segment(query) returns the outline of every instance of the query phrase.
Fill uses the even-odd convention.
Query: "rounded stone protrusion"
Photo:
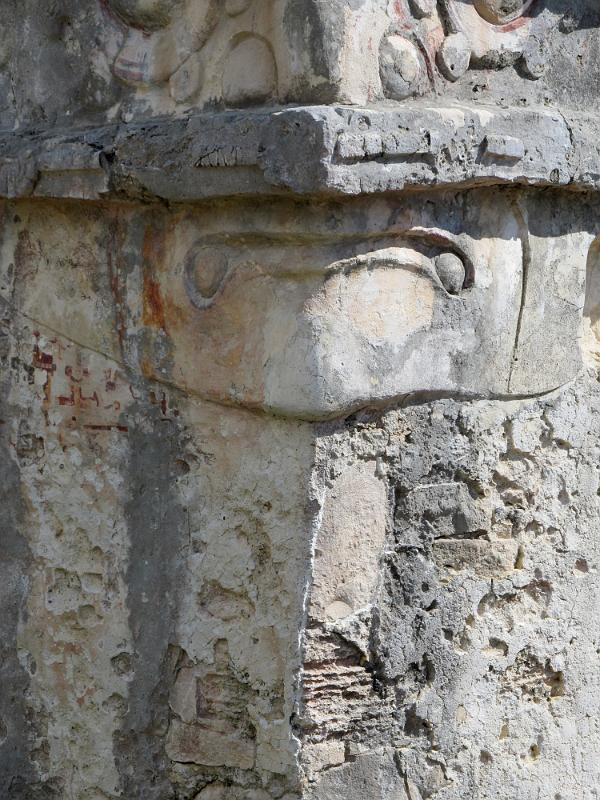
[[[436,8],[437,0],[411,0],[410,2],[411,10],[414,16],[420,19],[422,18],[431,16]]]
[[[442,44],[438,53],[438,63],[441,71],[446,78],[452,81],[458,80],[461,76],[465,74],[469,67],[471,56],[471,46],[466,36],[460,32],[451,34],[446,38]]]
[[[449,252],[445,252],[436,257],[435,262],[436,271],[443,286],[449,294],[458,294],[464,286],[466,275],[465,268],[463,262],[455,253]]]
[[[527,77],[533,80],[537,80],[542,77],[546,69],[546,57],[542,43],[536,37],[531,36],[527,42],[523,51],[521,63],[523,71]]]
[[[147,30],[156,30],[167,26],[172,20],[173,13],[176,8],[181,6],[181,0],[109,0],[109,5],[121,19],[129,25]]]
[[[252,3],[253,0],[226,0],[225,6],[225,10],[226,14],[232,17],[236,16],[242,13],[248,9]]]
[[[262,103],[273,97],[277,84],[275,59],[269,43],[263,38],[253,35],[246,35],[235,43],[227,59],[224,70],[222,84],[223,98],[228,106],[244,106]]]
[[[418,52],[414,44],[402,36],[390,35],[383,41],[380,51],[380,75],[386,96],[398,100],[402,100],[414,93],[416,84],[420,74],[421,67]]]
[[[530,4],[530,0],[474,0],[474,6],[481,17],[492,24],[499,25],[507,24],[522,15],[526,9]]]
[[[229,259],[227,253],[220,249],[204,245],[192,248],[188,254],[184,268],[184,282],[187,293],[193,305],[200,309],[205,309],[211,306],[225,283],[229,270]]]

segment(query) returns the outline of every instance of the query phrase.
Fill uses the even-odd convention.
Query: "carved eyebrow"
[[[429,261],[428,257],[416,251],[407,251],[405,247],[391,245],[393,246],[386,247],[333,262],[326,271],[327,275],[340,272],[350,272],[369,267],[373,265],[380,266],[401,267],[424,269]]]
[[[442,248],[455,254],[463,263],[465,270],[465,288],[472,286],[475,278],[475,267],[472,259],[458,237],[442,229],[416,226],[411,228],[378,231],[367,235],[363,233],[333,235],[329,233],[323,234],[315,233],[301,234],[278,232],[267,233],[245,232],[210,234],[203,237],[196,242],[196,247],[207,246],[224,246],[231,250],[243,245],[264,246],[299,247],[367,244],[384,241],[394,242],[371,252],[381,252],[387,249],[405,246],[412,240],[431,247]],[[337,260],[331,262],[334,272],[344,268],[339,266],[344,260],[349,266],[354,259],[369,257],[368,253]],[[397,259],[390,258],[390,266],[397,265]],[[306,266],[299,272],[306,273],[313,271]],[[332,271],[321,268],[314,271],[319,273]],[[417,261],[412,266],[421,266]]]
[[[361,234],[336,236],[331,234],[315,235],[311,233],[298,235],[277,232],[272,234],[243,233],[231,234],[210,234],[199,239],[189,251],[184,272],[187,293],[194,305],[200,309],[210,308],[227,283],[242,265],[245,248],[251,244],[253,248],[290,247],[331,247],[364,245],[372,249],[340,259],[335,252],[324,253],[318,264],[303,263],[301,267],[284,263],[283,269],[273,269],[273,253],[269,261],[262,264],[256,254],[247,264],[253,263],[254,268],[281,277],[320,275],[327,276],[377,266],[385,266],[423,272],[435,281],[437,273],[429,269],[431,256],[414,249],[410,255],[407,250],[413,241],[452,253],[462,261],[465,276],[463,289],[468,289],[474,284],[475,272],[473,262],[456,236],[438,228],[413,227],[405,230],[384,231],[368,236]],[[204,297],[195,287],[190,273],[188,259],[194,250],[220,247],[229,252],[229,263],[215,292],[209,297]],[[403,251],[402,264],[399,256],[399,250]]]
[[[446,231],[436,228],[414,227],[401,234],[406,237],[425,241],[439,247],[445,247],[448,251],[453,253],[462,260],[465,270],[465,288],[472,286],[475,278],[475,267],[473,261],[462,244],[456,236]]]

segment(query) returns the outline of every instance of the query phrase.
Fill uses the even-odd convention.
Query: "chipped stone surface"
[[[346,745],[346,762],[340,767],[332,758],[322,777],[310,775],[310,797],[352,796],[357,780],[369,782],[365,797],[537,797],[541,786],[548,796],[592,796],[598,779],[591,765],[575,767],[567,776],[561,766],[586,757],[577,726],[566,721],[583,714],[586,742],[595,741],[596,692],[588,661],[597,646],[597,582],[595,578],[598,470],[597,459],[598,392],[595,375],[586,373],[567,389],[539,400],[504,404],[439,400],[377,417],[362,416],[352,429],[338,425],[318,438],[321,466],[327,485],[344,479],[354,462],[376,469],[389,490],[391,520],[384,545],[377,548],[381,559],[380,583],[368,614],[360,620],[368,646],[366,655],[355,633],[359,626],[336,626],[316,617],[307,631],[308,662],[305,667],[301,736],[324,753],[342,735]],[[398,770],[405,779],[401,786],[377,795]],[[396,761],[386,767],[385,749],[392,743]],[[578,407],[582,414],[568,423],[568,410]],[[318,684],[314,652],[318,652]]]
[[[594,800],[600,787],[599,687],[600,343],[600,127],[597,118],[600,16],[595,0],[68,0],[60,4],[6,1],[0,35],[0,798],[20,800]]]

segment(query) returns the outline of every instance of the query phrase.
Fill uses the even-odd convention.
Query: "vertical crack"
[[[513,203],[513,207],[515,211],[520,233],[522,257],[522,268],[521,297],[515,336],[509,372],[507,391],[511,393],[513,373],[519,359],[518,352],[520,341],[527,297],[528,282],[532,258],[529,231],[528,213],[522,202],[522,197],[520,194]]]

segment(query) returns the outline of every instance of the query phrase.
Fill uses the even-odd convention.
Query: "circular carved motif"
[[[534,0],[474,0],[474,6],[481,17],[491,24],[502,25],[509,23],[521,16]]]
[[[457,81],[466,72],[469,67],[471,56],[471,47],[469,41],[465,35],[459,32],[451,34],[445,39],[438,53],[438,64],[442,72],[447,79],[453,81]]]
[[[184,282],[187,293],[193,305],[200,309],[209,308],[213,303],[225,284],[230,269],[229,260],[229,254],[226,249],[219,249],[209,246],[197,245],[191,249],[187,256],[184,267]]]

